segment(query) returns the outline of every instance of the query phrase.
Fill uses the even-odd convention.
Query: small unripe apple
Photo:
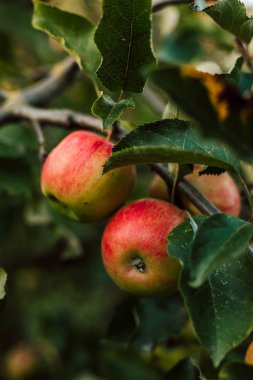
[[[185,213],[174,205],[164,201],[150,198],[146,198],[132,202],[125,206],[116,213],[109,222],[106,227],[102,237],[102,255],[104,264],[108,273],[118,286],[122,289],[133,294],[144,295],[153,295],[174,292],[177,288],[178,281],[180,270],[180,265],[178,261],[168,254],[167,250],[169,233],[177,226],[184,221],[186,217]]]
[[[136,174],[134,166],[128,166],[113,170],[102,176],[103,165],[109,157],[111,153],[113,145],[110,141],[96,134],[85,131],[77,131],[70,134],[59,143],[49,154],[43,166],[41,177],[41,187],[42,191],[48,199],[50,203],[65,215],[74,220],[85,222],[91,222],[103,219],[112,213],[116,209],[123,204],[130,194],[134,186]]]
[[[240,213],[241,205],[241,199],[239,191],[232,177],[226,172],[219,175],[208,175],[206,174],[199,176],[200,167],[197,165],[192,173],[185,176],[186,179],[200,192],[221,211],[230,215],[238,217]],[[149,192],[149,196],[162,199],[169,199],[167,187],[164,181],[157,175],[155,175],[150,185]],[[184,207],[189,210],[192,214],[196,215],[200,212],[186,199],[181,197],[181,201]]]

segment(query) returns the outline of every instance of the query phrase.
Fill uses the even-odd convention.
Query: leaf
[[[126,1],[116,0],[103,0],[103,17],[99,25],[95,35],[95,41],[102,55],[103,59],[102,63],[97,73],[101,81],[105,87],[112,91],[119,91],[142,92],[149,71],[155,67],[155,60],[150,46],[151,34],[151,22],[150,18],[151,12],[151,0],[130,0]]]
[[[159,59],[163,62],[188,63],[193,60],[199,57],[202,52],[202,48],[201,44],[199,40],[199,33],[189,28],[185,30],[177,30],[167,36],[161,43],[159,47],[158,54]]]
[[[108,329],[107,342],[113,343],[117,345],[134,349],[140,351],[151,352],[157,344],[166,342],[169,338],[177,336],[180,330],[182,329],[186,322],[186,318],[184,310],[177,297],[171,297],[153,298],[143,298],[134,302],[131,300],[124,300],[116,309]]]
[[[190,359],[185,359],[181,361],[166,375],[165,380],[199,380],[200,378],[199,370],[194,365]]]
[[[198,163],[225,168],[232,168],[236,171],[240,170],[238,161],[232,153],[225,147],[221,144],[215,141],[208,141],[200,136],[197,131],[190,122],[174,119],[166,119],[154,123],[143,125],[128,134],[114,147],[112,155],[106,163],[104,172],[106,172],[114,168],[134,164],[162,162],[167,163],[176,162],[182,164],[194,164]]]
[[[32,23],[34,28],[38,29],[46,33],[58,41],[65,49],[76,61],[80,67],[87,71],[87,72],[91,77],[95,77],[95,72],[99,64],[99,53],[94,42],[94,37],[95,27],[83,17],[78,15],[66,12],[40,1],[36,0],[34,2],[34,10]]]
[[[253,233],[253,224],[225,214],[216,214],[204,220],[205,221],[200,227],[195,237],[192,247],[192,252],[190,258],[191,285],[197,287],[203,284],[207,280],[208,276],[214,272],[219,267],[230,260],[231,258],[239,256],[247,251],[250,239]]]
[[[106,350],[103,354],[103,360],[105,368],[105,378],[112,380],[119,380],[117,379],[126,380],[140,379],[151,380],[162,380],[162,374],[148,363],[148,361],[143,359],[138,353],[128,350],[118,349],[108,350],[108,346]]]
[[[104,129],[108,129],[112,126],[114,122],[118,120],[123,112],[124,111],[131,108],[135,108],[135,104],[133,100],[130,98],[121,100],[117,102],[113,101],[114,100],[110,97],[106,95],[102,95],[101,97],[97,99],[93,105],[92,110],[93,114],[99,117],[103,120],[103,123]]]
[[[5,271],[1,268],[0,269],[0,300],[2,300],[5,296],[6,295],[5,288],[6,283],[7,279],[7,275]]]
[[[222,0],[211,6],[205,9],[204,12],[214,19],[214,21],[220,25],[224,29],[230,32],[244,41],[248,44],[253,36],[253,17],[247,17],[245,5],[241,1],[237,0]]]
[[[31,128],[27,127],[26,125],[14,124],[8,124],[1,128],[0,133],[0,158],[17,158],[26,157],[27,153],[33,150],[36,151],[38,148],[38,143]]]
[[[25,195],[30,194],[34,183],[34,179],[31,167],[25,159],[10,159],[0,158],[0,190],[3,190],[8,193],[14,195],[23,194]]]
[[[167,93],[179,107],[198,123],[199,128],[207,136],[216,138],[231,146],[246,162],[253,161],[253,151],[252,147],[253,135],[253,130],[252,126],[253,122],[253,97],[243,97],[240,92],[239,88],[231,84],[231,80],[224,77],[224,75],[213,75],[206,73],[200,72],[190,67],[184,66],[179,67],[175,66],[168,66],[150,75],[155,84]]]
[[[228,352],[240,343],[249,335],[253,328],[253,305],[252,298],[253,276],[253,265],[248,261],[246,253],[239,257],[232,258],[225,264],[216,270],[207,280],[203,285],[196,289],[192,288],[189,284],[190,278],[190,259],[192,244],[196,235],[206,219],[204,216],[193,220],[189,220],[172,231],[169,237],[169,251],[171,255],[179,258],[183,264],[183,268],[180,283],[180,291],[182,294],[190,317],[193,323],[197,336],[208,352],[217,367],[221,361]]]
[[[219,373],[219,377],[218,380],[237,380],[241,378],[241,379],[246,380],[252,380],[253,376],[253,367],[249,366],[242,362],[233,361],[225,364],[223,365]]]

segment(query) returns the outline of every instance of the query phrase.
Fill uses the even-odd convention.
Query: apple
[[[245,355],[245,362],[247,365],[251,365],[252,367],[253,363],[253,342],[252,340],[248,347]]]
[[[102,237],[102,256],[105,268],[110,276],[121,289],[134,294],[143,295],[169,294],[177,289],[179,275],[181,266],[177,260],[168,254],[167,250],[168,242],[167,238],[170,232],[177,226],[185,220],[186,216],[184,212],[174,205],[165,201],[151,198],[145,198],[130,203],[119,210],[112,218],[107,225]]]
[[[59,143],[49,154],[43,166],[41,176],[41,187],[42,191],[52,205],[65,215],[74,220],[84,222],[91,222],[101,220],[109,215],[125,202],[131,193],[135,183],[136,173],[134,166],[128,166],[113,170],[102,176],[103,165],[109,157],[111,153],[113,145],[110,141],[94,133],[86,131],[77,131],[70,134]]]
[[[8,379],[15,380],[34,379],[40,376],[38,375],[53,373],[57,370],[60,364],[60,359],[59,354],[55,347],[48,341],[43,340],[36,342],[31,343],[25,342],[21,342],[16,345],[9,350],[3,360],[3,371]]]
[[[200,165],[196,165],[194,169],[193,173],[186,175],[185,178],[211,202],[221,211],[230,215],[238,217],[241,209],[241,200],[240,193],[232,177],[226,172],[219,175],[208,175],[206,174],[199,176]],[[150,185],[149,192],[149,196],[161,199],[168,200],[169,198],[167,187],[164,181],[157,175],[155,175]],[[184,207],[189,210],[192,214],[196,215],[200,212],[186,199],[182,197],[181,201]]]

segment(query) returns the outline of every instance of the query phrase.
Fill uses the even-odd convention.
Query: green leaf
[[[26,195],[30,194],[32,188],[34,180],[32,171],[30,166],[27,161],[23,159],[19,159],[1,158],[0,161],[0,190],[3,190],[8,193],[15,195],[22,194]]]
[[[7,275],[5,271],[1,268],[0,269],[0,300],[2,300],[5,296],[6,295],[5,288],[6,283],[7,279]]]
[[[204,12],[214,19],[214,21],[220,25],[224,29],[230,32],[244,41],[248,44],[253,36],[253,17],[247,17],[245,5],[241,1],[237,0],[222,0],[211,6],[205,9]]]
[[[93,114],[101,118],[103,122],[104,129],[108,129],[112,126],[114,122],[118,120],[123,112],[124,111],[131,108],[135,108],[135,104],[133,100],[131,98],[127,99],[119,100],[121,101],[116,102],[110,97],[106,95],[102,95],[101,97],[97,99],[93,105],[92,110]]]
[[[240,379],[247,380],[252,380],[253,378],[253,367],[245,364],[246,363],[234,361],[233,362],[227,363],[222,367],[219,373],[219,377],[218,380],[236,380]]]
[[[227,261],[234,257],[239,256],[247,251],[250,239],[253,233],[253,224],[225,214],[216,214],[206,219],[199,229],[192,245],[192,251],[190,259],[191,285],[195,287],[202,285],[213,272]]]
[[[216,141],[203,139],[190,122],[174,119],[167,119],[153,123],[143,125],[128,134],[114,147],[112,156],[108,160],[105,165],[105,172],[114,168],[132,164],[153,163],[157,162],[160,163],[176,162],[181,164],[198,163],[215,166],[227,169],[232,168],[237,172],[239,169],[239,163],[237,159],[226,147]]]
[[[200,56],[202,52],[202,48],[201,44],[199,40],[199,35],[196,31],[189,29],[184,30],[177,30],[167,36],[161,43],[159,47],[158,54],[159,60],[164,62],[183,63],[188,63],[194,59]]]
[[[248,261],[246,253],[239,257],[232,258],[225,264],[216,270],[207,280],[203,285],[196,289],[192,288],[189,284],[190,278],[190,260],[192,244],[196,235],[206,219],[205,217],[201,217],[189,220],[172,231],[169,237],[169,251],[171,255],[179,258],[183,264],[183,268],[180,281],[180,291],[182,294],[195,330],[199,339],[210,355],[216,367],[228,352],[244,340],[249,335],[253,328],[253,307],[252,298],[253,276],[253,265]]]
[[[103,17],[99,25],[95,35],[95,41],[103,57],[102,63],[97,73],[101,81],[105,87],[112,91],[119,91],[142,92],[148,72],[155,67],[155,60],[150,46],[151,36],[151,22],[150,18],[151,12],[151,0],[130,0],[126,1],[116,0],[103,0]]]
[[[34,2],[34,10],[32,23],[34,28],[38,29],[46,33],[58,41],[65,49],[76,61],[80,67],[87,71],[87,72],[91,77],[95,77],[95,72],[99,64],[99,53],[94,42],[94,37],[95,27],[88,21],[84,17],[66,12],[40,1],[36,0]]]
[[[178,298],[169,296],[171,297],[155,298],[143,298],[135,302],[124,300],[116,309],[113,317],[110,323],[107,336],[107,341],[126,347],[130,347],[139,351],[152,351],[157,344],[166,342],[169,338],[177,336],[180,330],[182,329],[186,322],[186,317],[184,309]]]
[[[20,124],[8,124],[0,129],[0,158],[17,158],[26,157],[27,153],[33,150],[36,151],[38,148],[38,143],[34,134],[33,130],[28,126]]]
[[[148,361],[141,357],[139,353],[128,350],[118,349],[113,349],[109,350],[107,346],[107,348],[103,355],[105,371],[105,378],[112,380],[131,380],[135,379],[156,380],[162,380],[162,374],[148,363]]]
[[[190,359],[185,359],[181,361],[166,375],[165,380],[199,380],[200,378],[200,374],[198,368],[194,365]]]
[[[242,96],[238,87],[232,85],[232,77],[227,78],[223,75],[213,75],[201,72],[185,66],[178,67],[174,66],[168,66],[150,75],[155,84],[167,93],[173,100],[185,113],[196,121],[202,132],[207,136],[216,138],[223,141],[228,144],[239,154],[241,158],[248,162],[253,160],[253,145],[252,110],[253,98],[245,97]]]

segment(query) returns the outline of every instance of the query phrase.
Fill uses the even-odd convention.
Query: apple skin
[[[211,202],[221,211],[230,215],[238,217],[240,215],[241,205],[241,199],[239,191],[232,177],[226,172],[219,175],[209,175],[205,174],[199,177],[200,166],[196,166],[193,173],[186,175],[185,178]],[[149,196],[161,199],[168,200],[169,198],[165,182],[157,175],[155,175],[150,185],[149,192]],[[184,207],[194,215],[200,214],[198,210],[186,199],[182,197],[181,201]]]
[[[168,236],[171,231],[185,220],[186,214],[181,210],[172,204],[161,200],[149,198],[145,198],[130,203],[125,206],[116,213],[109,222],[106,227],[102,237],[102,256],[105,268],[110,276],[121,289],[133,294],[149,296],[148,295],[168,294],[177,290],[179,274],[181,267],[178,261],[167,253],[168,240]]]
[[[245,355],[245,364],[253,366],[253,342],[252,340],[248,347]]]
[[[131,193],[135,184],[136,172],[134,166],[128,166],[113,170],[102,176],[103,165],[109,157],[111,153],[113,145],[111,142],[100,136],[91,132],[83,131],[77,131],[70,134],[59,143],[49,154],[43,166],[41,176],[41,188],[43,193],[52,205],[69,218],[77,221],[86,222],[92,222],[104,219],[124,203]]]

